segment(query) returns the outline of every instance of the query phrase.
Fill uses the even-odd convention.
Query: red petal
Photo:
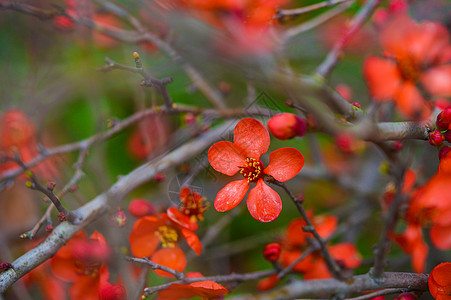
[[[198,224],[194,222],[191,222],[190,218],[186,215],[182,213],[175,207],[169,207],[171,208],[167,209],[167,214],[170,219],[177,224],[184,228],[194,231],[198,229]]]
[[[336,216],[332,215],[321,215],[314,218],[313,222],[319,235],[324,239],[326,239],[330,237],[335,231],[337,227],[338,222],[338,218]]]
[[[380,101],[387,101],[393,98],[401,82],[401,75],[399,70],[395,62],[390,60],[376,57],[370,57],[365,60],[363,67],[363,72],[371,95],[375,100]]]
[[[432,295],[435,299],[450,299],[451,289],[451,276],[449,276],[451,272],[451,263],[447,262],[440,264],[433,269],[430,275],[428,280],[428,284],[430,291]]]
[[[98,276],[84,276],[79,276],[72,286],[70,288],[69,293],[71,300],[99,300],[99,285],[100,281]]]
[[[164,248],[157,251],[152,255],[151,260],[154,262],[159,264],[181,272],[186,268],[187,262],[184,252],[177,246],[173,248]],[[168,277],[175,277],[167,272],[159,270],[155,270],[155,273],[161,276]]]
[[[237,145],[233,143],[226,141],[222,141],[216,143],[211,146],[208,152],[208,158],[211,165],[215,170],[222,173],[226,175],[233,176],[240,170],[239,167],[243,165],[246,159],[246,151]]]
[[[405,81],[400,87],[397,92],[395,96],[395,101],[396,105],[401,112],[406,115],[417,120],[423,120],[429,117],[431,113],[431,109],[427,106],[425,101],[417,87],[411,82]]]
[[[282,209],[282,202],[280,197],[278,193],[271,188],[261,179],[259,179],[256,185],[250,192],[248,197],[247,202],[248,209],[253,218],[261,222],[270,222],[276,219],[279,215]]]
[[[435,225],[431,227],[430,232],[430,237],[432,242],[438,249],[443,250],[447,250],[451,249],[451,226],[441,226]]]
[[[339,243],[341,244],[337,244],[330,247],[329,250],[333,258],[338,261],[341,261],[342,264],[348,268],[354,268],[359,267],[362,261],[362,258],[360,254],[354,245],[350,243]]]
[[[245,180],[233,181],[231,182],[218,192],[214,204],[215,209],[220,212],[224,212],[232,209],[239,204],[246,194],[249,188],[249,184],[246,178]]]
[[[60,279],[67,281],[71,281],[71,282],[75,281],[78,277],[77,269],[75,265],[75,259],[74,257],[70,257],[64,258],[66,257],[55,256],[54,258],[50,260],[50,266],[52,271],[55,275],[57,277]]]
[[[202,251],[202,245],[197,235],[193,232],[184,228],[182,228],[181,232],[184,238],[190,247],[195,251],[197,255],[200,255]]]
[[[303,219],[299,218],[298,218],[291,221],[288,226],[286,232],[287,239],[290,245],[294,246],[294,247],[303,245],[306,241],[306,238],[308,233],[304,232],[302,228],[304,226],[308,224]]]
[[[449,65],[444,65],[433,68],[428,71],[424,74],[422,76],[421,80],[424,86],[428,92],[435,96],[443,96],[447,97],[451,96],[451,65],[447,64]]]
[[[160,244],[160,240],[155,234],[155,230],[160,226],[165,225],[165,220],[159,218],[155,216],[147,216],[137,220],[133,227],[132,231],[129,237],[129,241],[131,249],[132,254],[137,257],[147,257],[151,256]]]
[[[264,174],[272,175],[277,181],[284,182],[292,178],[297,175],[302,168],[304,164],[304,158],[300,152],[296,149],[292,148],[282,148],[272,152],[269,157],[270,161],[268,166],[264,170]]]
[[[270,137],[268,131],[264,125],[259,121],[255,119],[251,118],[247,118],[240,121],[236,126],[234,132],[234,143],[239,146],[246,151],[247,157],[253,158],[259,160],[261,155],[267,152],[270,144]]]

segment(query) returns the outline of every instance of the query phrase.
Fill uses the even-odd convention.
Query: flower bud
[[[398,152],[402,149],[403,145],[403,143],[399,141],[395,141],[394,143],[393,141],[392,147],[391,147],[394,152]]]
[[[51,181],[49,181],[46,186],[48,190],[53,191],[56,185],[56,183]]]
[[[125,226],[127,221],[127,217],[126,217],[125,213],[121,207],[118,207],[116,213],[111,217],[110,221],[112,225],[112,226],[119,227],[121,227],[120,228]]]
[[[396,298],[394,299],[396,300],[415,300],[416,298],[412,293],[406,292],[401,294]]]
[[[439,132],[441,131],[436,130],[430,133],[429,134],[429,141],[430,145],[434,146],[438,146],[442,145],[442,144],[445,139],[445,137]]]
[[[439,151],[439,160],[441,160],[451,151],[451,147],[447,146],[442,147]]]
[[[342,152],[347,153],[352,153],[354,150],[355,146],[355,142],[354,138],[351,134],[347,133],[341,133],[335,136],[335,141],[336,145]]]
[[[451,143],[451,131],[449,130],[447,131],[443,134],[446,141],[450,143]]]
[[[127,295],[125,289],[120,285],[114,285],[107,283],[102,285],[101,285],[99,293],[99,299],[102,300],[125,300],[127,299]]]
[[[185,116],[184,120],[186,124],[191,124],[196,122],[196,115],[192,113],[187,113]]]
[[[0,265],[0,269],[1,271],[5,271],[14,267],[9,263],[5,262],[6,263],[1,263]]]
[[[145,216],[154,214],[155,212],[155,207],[150,203],[143,199],[133,199],[130,203],[128,207],[130,214],[137,218],[140,218]]]
[[[165,177],[165,174],[161,173],[156,173],[153,178],[157,183],[159,183],[163,181],[164,181]]]
[[[451,106],[446,107],[441,113],[438,114],[436,121],[436,125],[438,130],[442,131],[448,129],[451,123]]]
[[[53,231],[54,227],[53,226],[49,224],[50,225],[47,225],[45,229],[47,231],[45,232],[49,232]]]
[[[64,213],[60,212],[58,215],[58,219],[60,223],[61,222],[67,221],[67,217]]]
[[[356,102],[354,102],[350,104],[352,105],[360,109],[361,109],[361,107],[360,103]]]
[[[263,255],[266,260],[270,262],[275,262],[279,259],[281,252],[281,245],[278,243],[271,243],[264,246]]]
[[[307,124],[306,120],[299,117],[293,114],[289,113],[282,113],[274,116],[269,120],[267,124],[270,131],[272,135],[281,140],[285,140],[293,138],[296,136],[303,136],[305,133],[307,128]]]

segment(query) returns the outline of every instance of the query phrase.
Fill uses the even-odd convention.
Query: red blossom
[[[441,146],[444,140],[445,140],[445,136],[442,135],[440,131],[436,130],[434,131],[429,133],[429,141],[430,145],[435,146]]]
[[[279,259],[281,252],[281,245],[278,243],[271,243],[264,246],[263,255],[266,260],[270,262],[275,262]]]
[[[202,246],[196,234],[191,230],[185,226],[175,222],[164,213],[153,216],[146,216],[137,220],[133,227],[132,231],[129,237],[132,254],[137,257],[149,257],[154,262],[171,268],[181,272],[185,269],[187,262],[185,255],[178,245],[181,235],[198,256],[202,250]],[[158,270],[154,270],[158,275],[163,276],[172,277],[172,275],[164,271]]]
[[[380,35],[381,44],[384,50],[384,57],[371,56],[365,60],[363,70],[371,95],[375,101],[382,102],[393,100],[400,112],[407,116],[417,119],[425,119],[431,114],[431,105],[427,103],[416,84],[421,84],[428,93],[435,97],[444,97],[451,96],[451,65],[444,64],[448,58],[443,54],[451,47],[447,30],[444,26],[438,23],[425,21],[419,24],[412,21],[405,13],[397,15],[386,23]]]
[[[263,175],[270,175],[279,181],[284,182],[294,177],[303,167],[304,159],[300,152],[293,148],[282,148],[270,153],[270,164],[265,168],[260,160],[261,155],[267,152],[270,142],[269,134],[266,128],[258,121],[252,118],[247,118],[240,121],[236,126],[234,132],[234,142],[222,141],[214,144],[208,151],[208,158],[210,163],[215,170],[231,177],[240,171],[245,179],[231,182],[218,192],[214,205],[216,210],[222,212],[232,209],[242,201],[250,187],[250,181],[257,184],[250,192],[247,201],[248,210],[255,219],[261,222],[269,222],[275,220],[280,214],[282,207],[280,196],[263,181]]]
[[[293,138],[297,136],[301,137],[306,133],[307,125],[306,120],[301,118],[296,115],[289,113],[280,113],[270,118],[267,124],[268,128],[272,135],[281,140],[285,140]]]

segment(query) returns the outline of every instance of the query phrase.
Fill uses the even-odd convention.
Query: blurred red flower
[[[202,250],[202,246],[196,234],[192,231],[189,223],[185,224],[178,222],[174,222],[168,216],[168,214],[163,213],[155,216],[146,216],[137,220],[133,227],[129,240],[132,254],[137,257],[149,257],[154,262],[168,267],[181,272],[185,269],[187,262],[185,255],[178,245],[181,235],[198,256]],[[172,277],[172,275],[164,271],[158,270],[154,271],[161,276]]]
[[[250,192],[247,201],[248,210],[255,219],[261,222],[269,222],[275,220],[280,214],[282,207],[281,199],[277,192],[268,186],[263,179],[264,174],[270,175],[280,182],[284,182],[296,176],[303,167],[304,159],[301,153],[293,148],[282,148],[272,152],[269,157],[270,161],[269,165],[265,168],[260,160],[261,155],[267,152],[270,142],[269,132],[259,121],[252,118],[247,118],[240,121],[236,126],[234,132],[234,142],[223,141],[215,143],[208,151],[208,158],[211,165],[215,170],[229,176],[234,176],[239,170],[245,179],[231,182],[218,192],[214,205],[216,209],[221,212],[227,211],[238,205],[244,197],[249,189],[250,181],[257,184]]]
[[[417,85],[421,85],[432,97],[444,97],[451,96],[451,64],[444,64],[451,61],[450,51],[451,47],[446,27],[438,23],[425,21],[419,24],[414,22],[405,13],[400,13],[390,20],[380,33],[380,39],[384,52],[384,57],[370,56],[364,63],[363,70],[371,95],[375,101],[383,102],[393,100],[398,108],[403,114],[416,119],[425,119],[431,114],[431,106],[426,101]]]
[[[62,279],[73,283],[69,290],[69,294],[72,300],[99,300],[101,290],[107,289],[111,284],[107,282],[109,276],[109,272],[106,264],[106,260],[109,256],[110,250],[103,236],[96,231],[88,239],[86,235],[83,231],[78,231],[69,242],[58,251],[50,262],[51,269],[56,276]],[[121,300],[126,298],[106,298],[113,300]]]
[[[203,299],[208,299],[215,298],[225,294],[229,291],[221,285],[213,281],[200,281],[187,284],[182,284],[176,283],[172,284],[166,289],[158,292],[159,298],[163,300],[182,299],[190,299],[194,297],[200,297]],[[202,273],[194,272],[190,272],[185,275],[189,278],[203,277]]]

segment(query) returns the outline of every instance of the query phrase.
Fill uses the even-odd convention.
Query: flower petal
[[[239,146],[233,143],[226,141],[222,141],[216,143],[211,146],[208,152],[208,159],[212,167],[217,171],[222,173],[226,175],[233,176],[240,170],[239,167],[243,165],[246,159],[246,152]]]
[[[430,274],[428,281],[428,286],[431,293],[434,299],[441,299],[443,300],[451,298],[450,293],[451,295],[451,278],[449,275],[451,271],[451,263],[447,262],[440,264],[434,268]]]
[[[246,194],[249,188],[249,184],[246,178],[245,180],[232,181],[219,191],[216,197],[214,204],[215,209],[220,212],[224,212],[232,209],[239,204]]]
[[[272,176],[279,181],[284,182],[292,178],[297,175],[302,168],[304,164],[304,158],[298,150],[294,148],[282,148],[272,152],[269,157],[270,161],[268,166],[264,169],[264,173]]]
[[[181,231],[182,235],[190,247],[195,251],[197,255],[200,255],[202,251],[202,245],[197,235],[193,232],[184,228],[182,228]]]
[[[264,125],[259,121],[255,119],[251,118],[246,118],[237,123],[234,132],[234,143],[239,146],[246,151],[247,157],[253,158],[259,160],[262,154],[267,153],[270,143],[270,136],[268,131]]]
[[[363,66],[363,73],[367,83],[371,96],[377,101],[387,101],[392,99],[399,86],[401,82],[401,75],[399,70],[395,62],[390,60],[372,56],[366,59]]]
[[[99,284],[100,282],[98,276],[93,276],[85,275],[83,276],[79,276],[72,286],[70,287],[69,291],[70,299],[77,300],[99,300]]]
[[[449,65],[444,65],[432,68],[423,74],[421,80],[423,84],[427,91],[435,96],[443,96],[447,97],[451,96],[451,65],[447,64]]]
[[[160,249],[153,254],[151,258],[152,261],[159,264],[181,272],[183,272],[187,264],[187,261],[184,253],[177,245],[173,248],[164,248]],[[160,270],[155,270],[155,273],[160,276],[169,277],[175,277],[167,272]]]
[[[132,231],[129,237],[129,241],[131,249],[132,254],[137,257],[149,257],[157,248],[160,242],[159,238],[155,234],[155,230],[160,226],[165,224],[165,220],[159,218],[155,216],[147,216],[137,220],[133,227]]]
[[[362,258],[356,247],[351,243],[339,243],[341,244],[337,244],[330,247],[329,250],[333,258],[338,261],[341,261],[342,265],[346,266],[348,268],[354,268],[359,267],[362,261]]]
[[[167,209],[167,214],[170,220],[182,227],[188,229],[192,231],[194,231],[198,229],[198,224],[194,222],[191,222],[190,217],[186,215],[181,212],[175,207],[171,207]]]
[[[247,202],[248,209],[251,215],[257,220],[261,222],[270,222],[276,219],[279,215],[282,209],[282,202],[280,197],[278,193],[271,188],[261,179],[259,179],[255,187],[250,192],[248,197]]]
[[[412,82],[406,81],[400,87],[394,97],[397,108],[405,115],[417,120],[423,120],[429,117],[431,113],[431,107],[427,106],[425,100],[416,86]]]
[[[451,226],[441,226],[436,225],[432,226],[429,233],[430,233],[430,237],[432,242],[438,249],[443,250],[447,250],[451,249]]]

